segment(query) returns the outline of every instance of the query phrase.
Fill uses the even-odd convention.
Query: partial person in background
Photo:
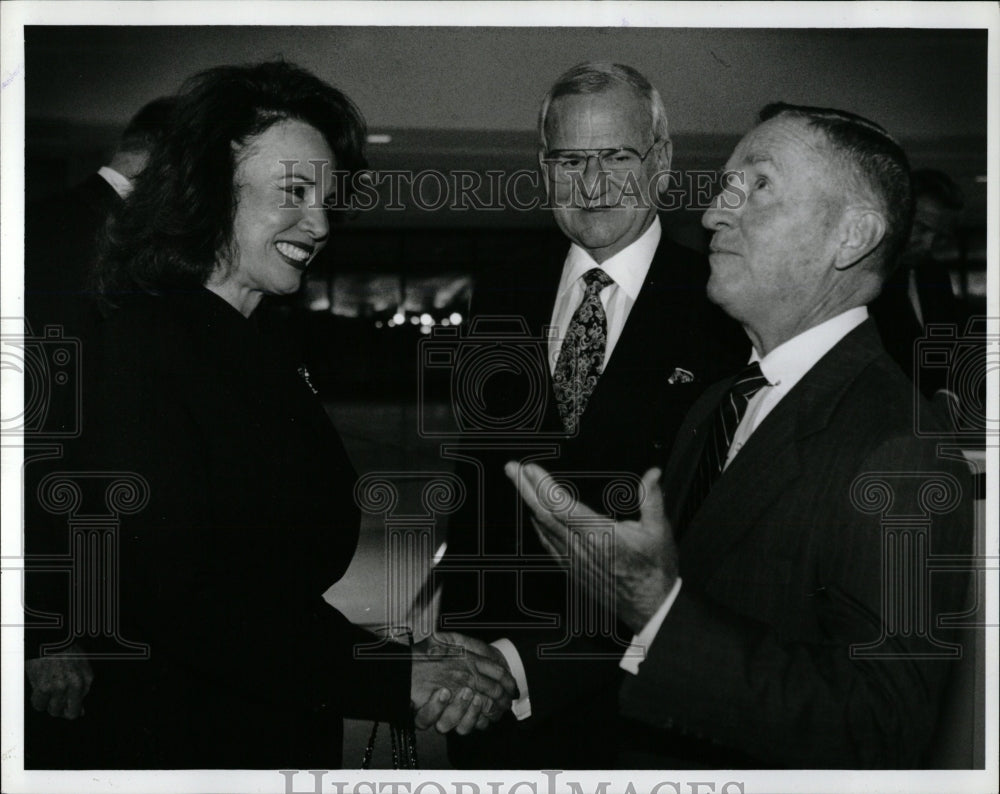
[[[915,363],[918,355],[916,342],[924,337],[927,326],[933,324],[952,324],[960,335],[964,333],[969,316],[969,310],[955,294],[950,268],[961,263],[961,247],[958,235],[960,216],[964,203],[961,188],[946,174],[933,168],[913,171],[914,217],[908,241],[894,273],[888,278],[881,293],[871,304],[871,312],[887,351],[906,373],[917,382],[923,395],[932,399],[938,391],[947,388],[942,367],[922,368]]]
[[[512,319],[521,328],[497,354],[499,373],[476,385],[483,412],[493,418],[491,442],[471,431],[459,470],[467,483],[466,501],[449,523],[447,553],[437,572],[443,582],[441,626],[490,640],[515,674],[522,695],[511,716],[486,734],[449,739],[449,759],[460,768],[606,768],[614,764],[618,734],[616,722],[617,659],[632,635],[598,605],[584,604],[568,593],[563,572],[553,569],[502,469],[516,449],[565,474],[585,500],[613,503],[651,466],[661,465],[686,411],[709,383],[739,367],[749,347],[737,324],[705,298],[708,267],[705,257],[670,240],[658,215],[658,187],[665,187],[673,150],[661,95],[642,74],[625,64],[581,63],[561,75],[545,96],[540,109],[538,158],[556,223],[571,245],[556,259],[511,265],[477,280],[472,306],[473,324]],[[524,370],[520,381],[505,365],[506,350],[537,351],[537,372]],[[636,509],[625,498],[617,501],[622,516]],[[533,422],[509,422],[509,418],[535,416]],[[461,343],[476,351],[474,334]]]
[[[322,594],[346,572],[360,535],[354,468],[305,371],[255,322],[255,311],[264,296],[294,293],[314,256],[330,241],[332,170],[351,173],[364,166],[365,122],[351,100],[310,73],[284,62],[212,68],[190,79],[178,96],[170,135],[155,146],[129,197],[108,224],[96,267],[96,281],[107,312],[93,340],[96,354],[85,372],[84,411],[90,425],[79,456],[79,472],[89,483],[111,472],[134,478],[136,503],[118,512],[114,591],[120,635],[149,647],[147,658],[97,662],[81,725],[94,738],[84,769],[331,768],[341,766],[342,719],[347,716],[405,723],[415,718],[417,726],[462,731],[485,727],[508,707],[517,687],[480,641],[438,634],[413,646],[381,643],[375,634],[351,624]]]
[[[73,364],[84,370],[90,361],[89,341],[96,319],[97,308],[89,282],[99,233],[110,214],[125,200],[132,188],[132,181],[144,167],[152,147],[167,134],[175,101],[174,97],[160,97],[143,106],[129,121],[109,162],[68,191],[29,203],[25,215],[24,303],[27,335],[49,340],[68,339],[77,346]],[[59,645],[67,630],[69,601],[68,577],[59,573],[33,571],[33,559],[66,555],[68,539],[64,519],[55,518],[38,504],[37,487],[47,474],[68,468],[72,445],[83,428],[77,393],[51,388],[46,407],[46,427],[60,435],[61,455],[32,456],[30,436],[25,469],[25,536],[27,557],[26,606],[42,614],[59,615],[62,622],[58,628],[28,628],[24,653],[33,709],[60,718],[74,719],[82,713],[83,701],[94,677],[84,653],[96,650],[76,644],[57,655],[41,656],[41,645]],[[33,740],[35,746],[49,744],[63,757],[75,740],[62,741],[69,730],[29,717],[26,731],[40,731],[47,736]],[[46,337],[46,328],[56,331],[58,337]]]
[[[80,335],[85,314],[93,305],[88,282],[91,273],[98,233],[109,215],[131,193],[133,181],[145,166],[151,147],[167,134],[175,101],[174,97],[160,97],[143,106],[129,121],[109,162],[67,192],[35,201],[27,206],[25,220],[25,306],[32,333],[41,334],[46,325],[61,325],[67,337]]]

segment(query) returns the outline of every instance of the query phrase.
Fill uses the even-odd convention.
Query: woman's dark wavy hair
[[[220,257],[233,249],[232,235],[237,196],[234,180],[241,147],[273,125],[288,119],[300,120],[316,128],[331,146],[338,170],[352,172],[364,168],[365,121],[359,110],[347,96],[300,67],[281,61],[242,66],[219,66],[189,77],[180,90],[170,132],[152,148],[147,165],[135,181],[133,192],[107,223],[100,242],[94,280],[106,306],[113,306],[121,296],[136,292],[156,293],[173,289],[188,289],[204,284],[212,274]],[[347,196],[336,197],[341,204]]]

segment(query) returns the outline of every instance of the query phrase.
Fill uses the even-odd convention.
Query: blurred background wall
[[[568,67],[587,58],[619,61],[637,67],[659,88],[668,111],[675,152],[673,167],[684,173],[719,169],[762,105],[775,100],[845,108],[879,121],[904,144],[914,167],[940,168],[959,182],[967,200],[955,252],[956,283],[976,303],[985,299],[987,35],[984,30],[858,29],[520,28],[420,27],[29,26],[25,28],[26,124],[26,199],[59,193],[103,163],[128,117],[150,98],[174,91],[188,74],[213,65],[280,57],[302,64],[349,94],[364,112],[370,125],[369,162],[377,170],[470,172],[487,204],[491,201],[489,172],[535,171],[537,107],[551,82]],[[316,376],[340,390],[371,399],[412,394],[414,368],[401,357],[430,326],[462,316],[477,272],[490,267],[529,268],[543,256],[562,256],[565,246],[547,210],[421,208],[406,200],[404,209],[387,209],[389,182],[381,184],[379,205],[338,228],[336,239],[313,266],[298,305],[311,310]],[[693,247],[705,246],[698,207],[664,213],[668,234]],[[342,335],[344,323],[359,343],[348,352],[323,350],[326,337]],[[433,204],[440,184],[427,180],[424,195]],[[528,177],[520,183],[523,202],[533,195]]]

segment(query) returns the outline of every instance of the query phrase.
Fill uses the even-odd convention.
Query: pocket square
[[[668,384],[673,385],[681,383],[688,383],[693,382],[694,376],[692,372],[682,368],[675,368],[674,370],[668,379]]]

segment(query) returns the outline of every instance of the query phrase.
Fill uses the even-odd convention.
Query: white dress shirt
[[[554,372],[563,340],[573,315],[583,299],[585,291],[584,274],[595,266],[603,269],[615,282],[602,290],[600,294],[607,320],[607,338],[604,361],[606,365],[623,330],[629,314],[645,280],[662,235],[662,230],[658,217],[654,217],[652,224],[637,240],[617,254],[599,264],[580,245],[572,244],[565,260],[550,323],[548,348],[550,371]],[[529,692],[524,666],[513,643],[504,638],[491,643],[504,657],[519,688],[521,697],[512,704],[511,711],[519,721],[531,716]]]
[[[123,200],[129,195],[133,188],[131,180],[130,180],[122,174],[108,166],[102,166],[97,172],[115,191]]]
[[[862,306],[851,309],[807,330],[780,345],[762,358],[754,349],[749,362],[759,361],[762,372],[768,383],[755,394],[734,434],[725,465],[727,467],[766,417],[811,368],[850,332],[868,318],[867,307]],[[639,666],[668,613],[680,590],[681,582],[679,577],[671,592],[647,624],[635,637],[620,664],[620,668],[637,675]]]
[[[599,265],[585,249],[573,243],[565,260],[550,323],[548,348],[550,371],[554,372],[563,340],[573,315],[583,299],[585,292],[584,274],[594,268],[602,269],[615,281],[600,292],[607,319],[607,339],[603,366],[607,364],[627,321],[628,316],[644,282],[663,233],[658,217],[654,217],[652,224],[635,242]]]

